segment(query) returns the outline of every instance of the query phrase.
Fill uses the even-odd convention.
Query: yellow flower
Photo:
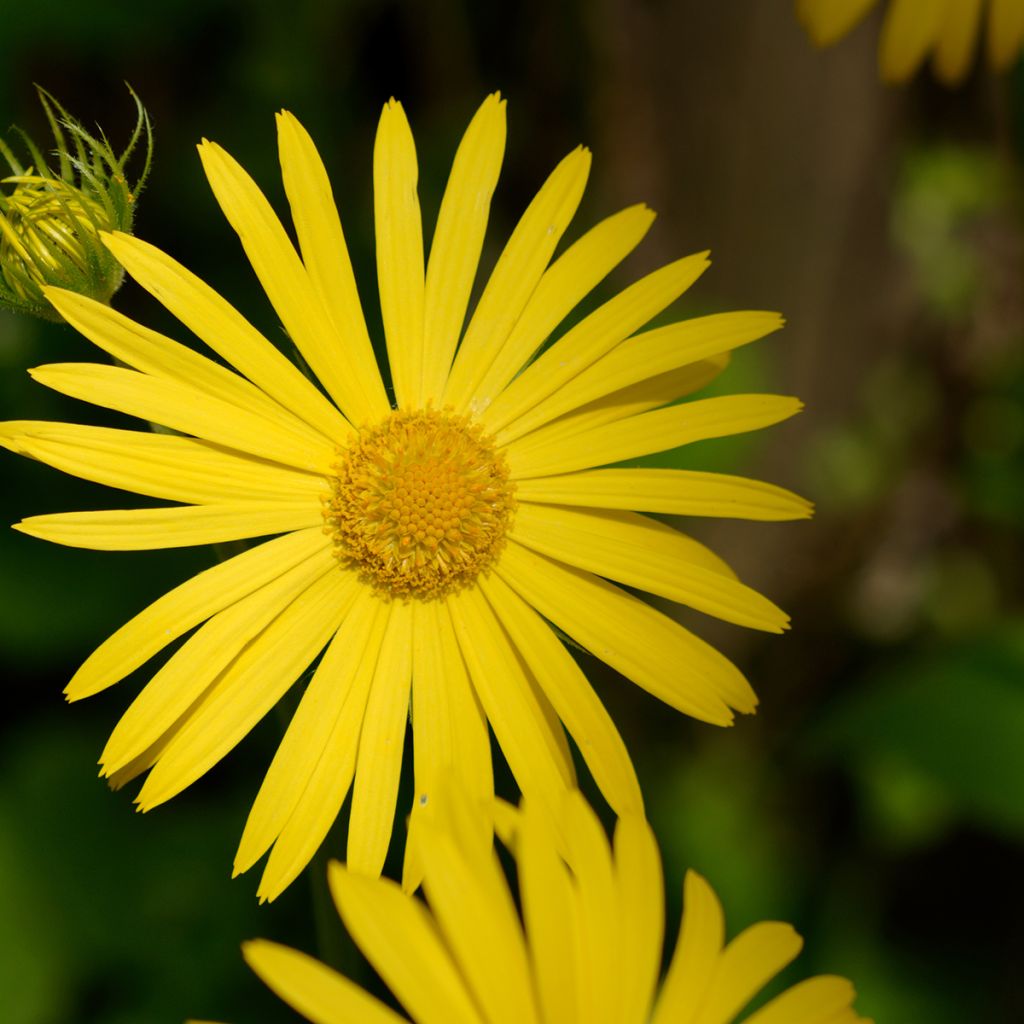
[[[418,827],[418,846],[425,865],[424,890],[429,907],[388,880],[363,878],[335,862],[329,868],[330,885],[339,913],[358,946],[410,1016],[421,1024],[731,1024],[764,986],[798,955],[803,942],[790,925],[772,921],[755,924],[725,944],[723,908],[708,883],[692,870],[685,876],[683,917],[672,960],[657,994],[664,928],[663,885],[658,847],[647,823],[635,814],[620,817],[611,845],[595,815],[577,791],[564,800],[560,837],[528,798],[519,813],[507,808],[507,842],[516,859],[523,925],[489,839],[475,830],[469,806],[449,801]],[[301,952],[258,939],[243,945],[244,958],[264,982],[296,1010],[316,1024],[400,1024],[404,1019],[345,978]],[[842,977],[822,975],[800,982],[745,1018],[747,1024],[867,1024],[852,1008],[854,987]]]
[[[1005,70],[1017,59],[1024,44],[1024,0],[891,0],[885,15],[879,47],[880,76],[888,83],[901,83],[913,76],[930,52],[937,77],[947,85],[955,85],[964,79],[970,68],[979,35],[984,32],[989,62],[995,71]],[[815,43],[820,46],[830,45],[848,33],[876,4],[879,0],[796,0],[798,14]]]
[[[147,811],[184,790],[234,747],[322,654],[249,815],[234,866],[245,872],[273,846],[259,892],[277,896],[309,861],[352,788],[348,860],[352,869],[379,874],[391,836],[410,700],[416,789],[425,789],[440,766],[452,765],[481,800],[493,796],[489,723],[524,794],[553,809],[575,778],[563,723],[615,811],[639,813],[642,795],[615,725],[552,627],[685,714],[722,726],[757,704],[749,684],[728,660],[671,619],[608,579],[750,627],[781,633],[788,618],[699,543],[642,512],[785,520],[809,516],[809,503],[775,486],[726,475],[673,469],[597,468],[694,441],[763,427],[793,416],[801,404],[788,396],[738,395],[667,404],[705,384],[725,366],[727,351],[779,328],[777,313],[724,313],[635,333],[676,299],[708,266],[705,253],[657,269],[583,317],[534,359],[550,334],[645,235],[653,214],[637,205],[602,221],[551,262],[583,191],[591,158],[578,148],[558,165],[519,221],[462,332],[505,140],[505,105],[494,95],[484,102],[458,147],[425,269],[414,144],[402,107],[392,100],[383,110],[373,155],[378,281],[396,409],[374,358],[326,171],[308,135],[290,113],[277,119],[281,166],[300,253],[252,179],[222,148],[205,141],[199,149],[210,184],[298,352],[326,395],[213,290],[161,251],[122,233],[104,237],[128,272],[237,372],[81,296],[50,288],[46,294],[65,318],[122,365],[66,364],[36,368],[34,378],[62,393],[171,428],[170,434],[29,421],[0,425],[0,444],[78,476],[178,504],[171,507],[34,516],[16,528],[55,543],[98,549],[168,548],[280,535],[186,581],[123,626],[84,663],[65,691],[75,701],[116,683],[195,628],[129,707],[101,755],[102,772],[117,786],[149,769],[136,803]]]

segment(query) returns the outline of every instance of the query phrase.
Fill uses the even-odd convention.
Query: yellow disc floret
[[[435,598],[470,583],[493,562],[502,546],[514,506],[514,490],[504,458],[481,428],[463,417],[428,409],[414,412],[396,411],[381,423],[363,430],[341,451],[335,465],[331,493],[325,500],[325,530],[333,537],[335,552],[344,564],[355,567],[380,590],[394,597]]]

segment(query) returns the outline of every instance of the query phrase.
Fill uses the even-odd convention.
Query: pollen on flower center
[[[333,537],[335,553],[343,563],[359,568],[366,578],[379,589],[395,597],[435,598],[470,583],[497,558],[514,508],[514,485],[509,479],[505,460],[482,430],[465,418],[429,409],[415,412],[396,411],[378,425],[363,429],[339,455],[324,508],[325,531]]]

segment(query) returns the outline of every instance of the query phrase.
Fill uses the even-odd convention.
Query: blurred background
[[[673,936],[685,867],[703,871],[723,897],[732,933],[765,916],[793,921],[808,943],[789,980],[824,970],[853,978],[861,1012],[885,1024],[1001,1024],[1024,1020],[1021,859],[1024,836],[1024,589],[1020,571],[1024,531],[1024,303],[1020,203],[1024,133],[1024,74],[994,79],[981,68],[956,92],[935,86],[927,72],[899,91],[877,83],[875,20],[829,51],[812,50],[786,0],[476,4],[460,0],[400,4],[365,0],[168,0],[148,6],[56,0],[45,6],[6,5],[0,44],[0,122],[47,135],[31,83],[44,84],[86,124],[100,123],[118,149],[133,124],[127,79],[155,119],[157,155],[136,230],[205,277],[273,338],[281,332],[203,178],[193,144],[207,135],[236,155],[283,210],[272,113],[287,106],[312,130],[330,171],[372,328],[377,331],[370,175],[375,120],[389,95],[403,100],[417,137],[427,238],[459,135],[485,93],[499,88],[509,99],[509,144],[484,256],[485,271],[548,170],[579,141],[595,150],[591,183],[568,239],[623,205],[645,200],[660,214],[650,235],[597,300],[668,259],[710,247],[715,265],[669,317],[736,308],[781,309],[787,330],[739,353],[713,390],[797,393],[808,411],[773,431],[669,452],[658,463],[759,476],[801,491],[819,505],[812,523],[685,522],[795,618],[791,634],[767,638],[690,614],[685,620],[743,666],[762,698],[761,713],[726,732],[695,724],[582,658],[633,752],[665,861]],[[0,532],[0,646],[5,711],[0,719],[0,986],[5,1024],[170,1024],[191,1016],[242,1023],[296,1020],[243,966],[238,941],[260,934],[315,952],[308,881],[302,878],[271,908],[255,905],[256,873],[228,882],[233,848],[281,730],[272,718],[189,792],[144,817],[94,776],[98,751],[144,674],[84,703],[65,707],[60,691],[79,662],[120,623],[214,557],[207,551],[101,554],[57,548],[6,530]],[[95,358],[71,329],[0,314],[0,410],[5,418],[113,420],[31,383],[25,369],[44,362]],[[133,500],[6,455],[0,497],[4,522],[43,512],[131,505]],[[128,282],[114,304],[148,324],[188,340],[153,301]],[[350,970],[376,985],[359,956],[342,949]]]

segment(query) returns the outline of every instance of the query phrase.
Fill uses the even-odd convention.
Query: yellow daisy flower
[[[706,880],[691,870],[685,877],[683,915],[672,961],[657,993],[664,930],[663,881],[657,844],[647,823],[637,814],[620,817],[612,845],[597,818],[577,791],[563,803],[564,840],[529,798],[506,826],[517,866],[522,923],[489,837],[482,842],[467,804],[451,803],[420,823],[418,847],[425,866],[424,889],[429,907],[388,880],[364,878],[335,862],[329,868],[330,886],[339,912],[355,941],[414,1022],[430,1024],[731,1024],[764,986],[798,955],[803,942],[790,925],[772,921],[754,924],[726,944],[722,906]],[[295,1010],[317,1024],[398,1024],[406,1020],[347,979],[303,953],[263,939],[243,944],[244,958],[263,981]],[[745,1018],[747,1024],[869,1024],[852,1009],[854,987],[842,977],[822,975],[796,984]]]
[[[885,15],[879,47],[880,76],[888,83],[901,83],[912,77],[930,52],[937,77],[948,86],[962,82],[969,71],[980,34],[984,33],[989,62],[995,71],[1005,71],[1018,57],[1024,44],[1024,0],[891,0]],[[820,46],[830,45],[844,36],[877,4],[878,0],[796,0],[798,15],[815,43]]]
[[[551,261],[584,190],[591,156],[577,148],[557,166],[517,224],[462,331],[504,148],[506,110],[496,94],[482,103],[456,153],[425,266],[413,139],[402,106],[391,100],[382,112],[373,155],[378,282],[395,403],[377,367],[326,171],[307,133],[290,113],[277,117],[281,166],[299,251],[251,177],[218,145],[204,141],[199,149],[209,183],[286,330],[323,392],[207,285],[158,249],[120,233],[104,237],[125,269],[234,370],[82,296],[51,288],[49,297],[62,316],[121,365],[61,364],[32,370],[35,380],[68,395],[173,429],[171,434],[38,422],[0,425],[0,444],[75,475],[178,504],[169,507],[34,516],[16,528],[55,543],[98,549],[166,548],[280,535],[195,576],[152,604],[103,643],[74,676],[65,692],[74,701],[113,685],[194,629],[130,705],[101,755],[102,772],[115,786],[149,770],[136,802],[149,811],[192,784],[236,745],[324,651],[253,805],[234,863],[238,874],[271,850],[259,895],[273,899],[308,862],[352,789],[347,861],[354,870],[379,874],[390,841],[410,700],[416,788],[426,788],[440,765],[453,765],[481,800],[493,794],[488,722],[523,792],[553,808],[575,777],[563,723],[615,811],[639,813],[642,798],[627,754],[612,721],[551,625],[671,706],[723,727],[757,700],[737,668],[692,633],[610,580],[755,628],[781,633],[788,618],[700,544],[643,512],[785,520],[809,516],[809,503],[775,486],[726,475],[667,469],[601,467],[698,440],[761,428],[793,416],[801,404],[788,396],[740,395],[669,404],[715,377],[732,349],[778,329],[782,318],[766,312],[720,313],[637,333],[697,279],[708,264],[706,253],[683,258],[647,275],[579,320],[538,356],[537,351],[584,297],[640,242],[654,215],[635,205],[597,224]]]

